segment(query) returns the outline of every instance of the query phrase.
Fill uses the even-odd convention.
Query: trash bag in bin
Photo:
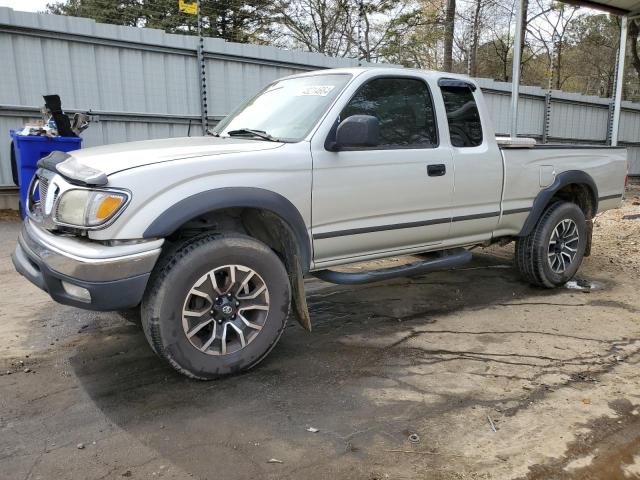
[[[89,115],[81,113],[76,113],[73,123],[62,109],[61,101],[59,95],[44,95],[45,105],[42,111],[42,118],[41,123],[26,126],[20,131],[9,131],[12,138],[11,157],[13,180],[19,186],[20,194],[20,212],[23,219],[26,214],[25,210],[29,187],[36,170],[38,160],[48,155],[54,151],[68,152],[81,148],[82,139],[77,135],[88,127]]]

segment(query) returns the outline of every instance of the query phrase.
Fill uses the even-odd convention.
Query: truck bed
[[[540,144],[524,147],[520,145],[506,145],[499,142],[503,165],[503,181],[501,210],[519,213],[502,216],[493,236],[512,235],[520,231],[533,205],[533,201],[540,191],[552,185],[558,175],[564,172],[575,171],[582,171],[591,177],[597,188],[598,204],[598,212],[619,207],[621,203],[624,190],[624,180],[627,170],[627,153],[626,148],[589,145],[560,144],[562,145]],[[539,183],[531,182],[532,178],[539,178]]]

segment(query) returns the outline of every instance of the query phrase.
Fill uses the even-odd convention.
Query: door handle
[[[442,176],[446,174],[446,166],[443,164],[430,164],[432,165],[427,165],[427,171],[429,176],[437,177],[438,176]]]

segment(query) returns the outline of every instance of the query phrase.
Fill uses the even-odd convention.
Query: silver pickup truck
[[[291,311],[305,328],[311,328],[302,279],[309,274],[334,283],[351,284],[419,274],[463,264],[471,258],[469,247],[516,241],[515,264],[525,280],[539,287],[555,288],[573,277],[590,248],[593,217],[599,212],[620,206],[626,179],[626,149],[595,146],[537,145],[530,139],[496,139],[481,92],[470,78],[445,73],[403,69],[362,69],[321,70],[276,80],[220,122],[208,137],[167,139],[97,147],[65,154],[56,152],[41,160],[29,193],[28,212],[13,258],[16,269],[58,302],[92,310],[138,311],[151,348],[180,372],[193,378],[208,379],[252,368],[276,345]],[[384,257],[421,253],[421,261],[385,269],[353,273],[331,269],[336,266]]]

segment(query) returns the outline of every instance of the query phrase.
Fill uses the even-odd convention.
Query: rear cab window
[[[482,126],[479,112],[472,89],[463,82],[451,82],[452,84],[444,84],[440,86],[446,112],[450,135],[451,146],[464,148],[467,147],[476,147],[482,144],[483,140]]]

